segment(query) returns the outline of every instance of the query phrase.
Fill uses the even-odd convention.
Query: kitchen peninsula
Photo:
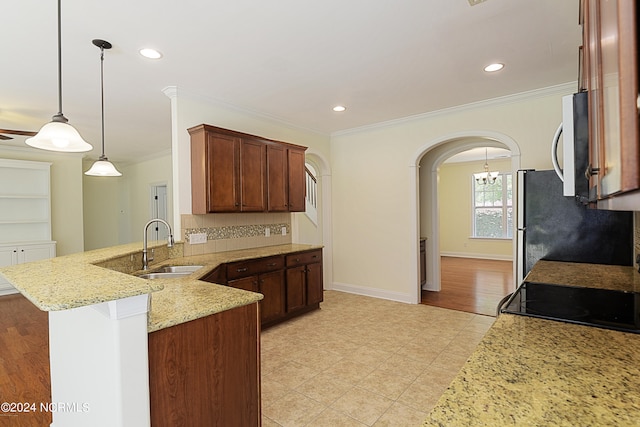
[[[424,422],[423,426],[496,426],[500,425],[571,426],[637,426],[640,415],[640,334],[624,332],[510,314],[501,314]],[[632,267],[539,261],[525,279],[531,281],[637,292],[640,288],[640,273]]]
[[[302,251],[319,247],[292,244],[184,257],[181,244],[169,250],[162,242],[150,245],[155,251],[156,263],[150,266],[151,270],[166,265],[203,265],[197,272],[178,279],[145,280],[134,276],[141,267],[141,244],[131,244],[81,253],[0,269],[0,273],[39,309],[49,312],[52,400],[73,409],[54,413],[54,425],[132,426],[147,425],[161,411],[171,407],[171,398],[186,405],[181,409],[159,414],[162,420],[153,425],[188,425],[193,416],[209,416],[188,405],[202,404],[191,399],[185,381],[194,381],[199,386],[227,386],[234,382],[246,383],[245,397],[229,404],[233,391],[224,397],[224,408],[207,407],[222,421],[229,420],[221,412],[238,414],[238,405],[252,406],[246,413],[259,421],[259,331],[258,302],[263,298],[260,294],[198,280],[223,263]],[[211,387],[206,394],[201,389],[192,393],[211,400],[219,397]],[[235,374],[254,377],[252,381],[240,381]],[[199,365],[189,365],[198,361],[205,361]]]

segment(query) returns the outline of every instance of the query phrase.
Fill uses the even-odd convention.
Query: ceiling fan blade
[[[0,140],[10,140],[14,138],[10,137],[0,134]]]
[[[0,129],[0,134],[9,134],[25,136],[35,136],[38,132],[26,131],[15,130],[5,129]]]

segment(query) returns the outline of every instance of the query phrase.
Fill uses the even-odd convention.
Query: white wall
[[[58,256],[83,251],[83,231],[82,166],[82,155],[67,153],[58,153],[35,149],[28,147],[1,146],[0,151],[0,158],[36,161],[51,162],[51,204],[52,226],[52,239],[57,241],[56,252]]]
[[[415,182],[417,178],[415,168],[423,154],[450,135],[478,131],[504,134],[516,142],[522,154],[522,167],[544,169],[551,168],[549,144],[561,119],[561,96],[572,92],[575,85],[571,84],[536,92],[485,102],[334,135],[331,140],[331,161],[333,180],[333,208],[334,282],[336,288],[398,300],[411,301],[417,285],[416,255],[418,228],[414,223],[416,205]]]
[[[85,249],[89,250],[127,243],[142,242],[144,225],[151,218],[150,205],[150,189],[152,185],[166,183],[168,195],[168,221],[173,227],[174,221],[172,209],[172,161],[170,152],[164,152],[155,157],[141,160],[135,163],[127,164],[115,164],[123,175],[119,177],[94,177],[83,175],[84,189]],[[85,164],[84,170],[88,169],[92,162],[88,160]]]

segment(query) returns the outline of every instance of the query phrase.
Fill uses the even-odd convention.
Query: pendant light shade
[[[36,135],[25,140],[26,144],[35,148],[52,151],[69,152],[84,152],[92,150],[94,148],[83,139],[75,128],[68,124],[68,120],[62,112],[62,57],[61,52],[62,48],[61,43],[61,0],[58,0],[58,108],[58,113],[54,115],[51,122],[44,125]]]
[[[95,176],[123,176],[115,167],[105,156],[101,156],[99,160],[94,163],[89,170],[85,172],[86,175]]]
[[[120,176],[122,175],[108,159],[105,154],[104,127],[104,76],[103,78],[104,49],[109,49],[112,47],[111,43],[100,39],[96,39],[91,42],[96,46],[100,48],[101,74],[101,107],[102,151],[101,155],[99,158],[85,174],[91,176]]]

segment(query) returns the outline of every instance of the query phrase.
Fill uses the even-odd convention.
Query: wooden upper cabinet
[[[305,193],[304,156],[306,147],[266,139],[255,136],[203,124],[189,129],[191,146],[192,214],[200,214],[226,212],[305,211]]]
[[[589,95],[589,117],[590,163],[593,173],[590,183],[592,198],[602,200],[640,189],[640,144],[638,128],[638,68],[636,14],[636,2],[623,0],[584,0],[582,4],[583,15],[583,49],[585,73]],[[640,206],[640,202],[636,202],[636,207]],[[598,202],[598,207],[605,207]]]
[[[279,144],[269,144],[267,147],[267,159],[268,199],[268,211],[289,211],[288,198],[287,151],[287,147]]]
[[[246,139],[242,139],[240,146],[240,171],[241,199],[241,211],[250,212],[260,212],[266,210],[265,165],[265,144],[258,140]]]
[[[305,150],[289,148],[288,151],[288,183],[289,211],[294,212],[304,212],[305,210],[306,193],[305,160]]]
[[[240,139],[232,136],[208,133],[200,128],[191,134],[191,156],[192,210],[193,214],[204,214],[210,212],[235,212],[240,211],[240,193],[239,189],[240,177],[239,173]]]

